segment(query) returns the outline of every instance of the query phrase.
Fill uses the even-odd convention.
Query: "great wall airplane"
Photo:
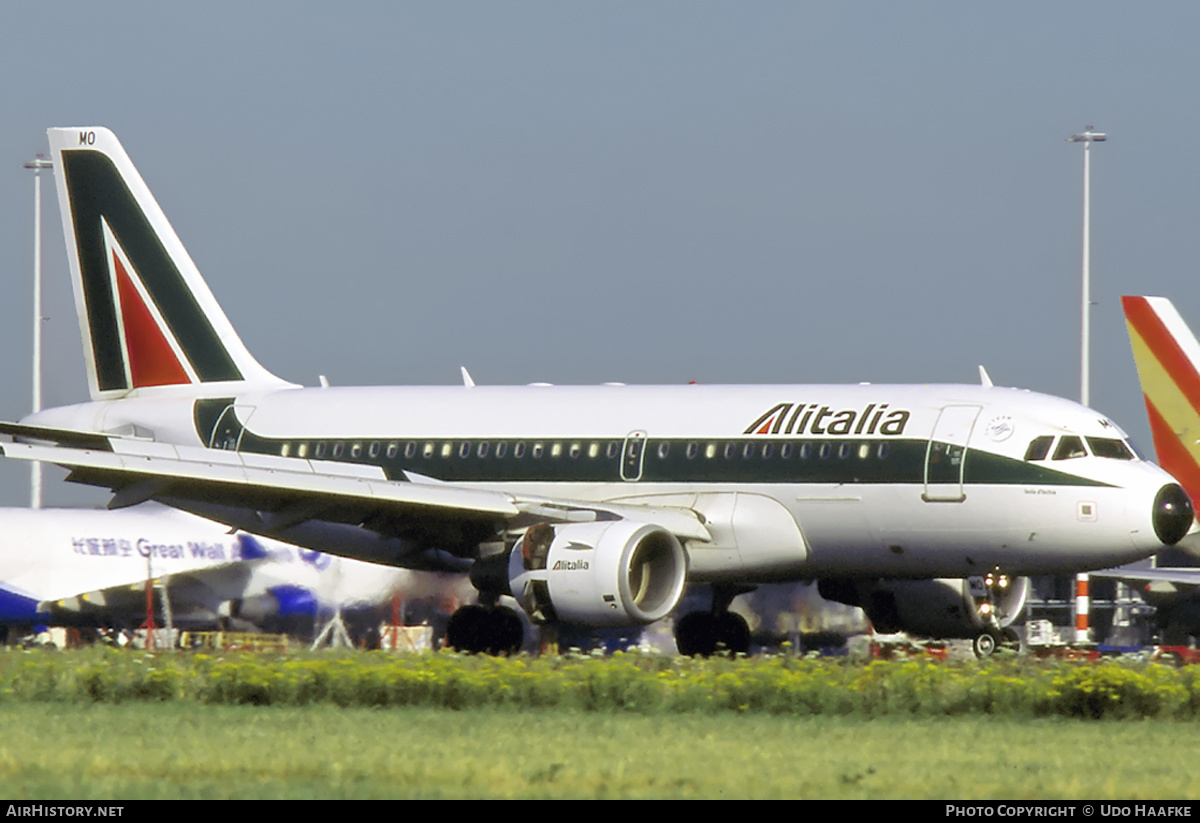
[[[37,625],[136,628],[146,617],[145,581],[152,578],[168,592],[174,625],[181,628],[247,627],[283,629],[300,620],[311,626],[321,611],[350,610],[387,605],[393,594],[409,585],[411,574],[297,548],[244,533],[231,534],[229,527],[149,502],[123,511],[68,509],[0,509],[0,624],[8,629],[9,641],[29,633]],[[158,626],[163,625],[163,598],[156,592],[153,605]]]
[[[993,587],[1020,575],[1074,573],[1144,558],[1180,539],[1194,520],[1188,495],[1164,470],[1135,456],[1121,430],[1104,415],[1067,400],[993,385],[553,386],[304,388],[274,377],[249,354],[118,140],[107,129],[87,127],[48,131],[88,367],[91,402],[44,411],[0,428],[15,438],[5,455],[67,465],[72,480],[112,489],[114,508],[154,499],[251,532],[322,551],[411,568],[443,568],[468,562],[482,603],[456,611],[448,631],[450,644],[468,650],[514,648],[519,642],[519,617],[496,602],[510,592],[532,620],[606,626],[647,624],[672,613],[688,580],[713,584],[713,607],[676,621],[676,643],[685,652],[748,648],[749,629],[728,607],[734,596],[761,583],[820,579],[823,593],[913,630],[991,638],[1021,606]]]

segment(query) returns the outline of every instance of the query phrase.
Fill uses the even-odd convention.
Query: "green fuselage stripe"
[[[644,483],[833,484],[925,484],[929,440],[908,438],[783,438],[756,436],[722,439],[646,438],[640,441],[641,460],[632,459],[627,440],[608,438],[481,438],[307,439],[265,438],[242,426],[231,409],[232,398],[198,400],[194,412],[197,431],[207,445],[244,452],[380,466],[391,480],[404,480],[407,471],[452,483],[608,483],[637,480]],[[1071,461],[1026,461],[970,448],[954,458],[964,460],[961,476],[964,485],[1109,486],[1058,468]],[[929,479],[957,483],[960,475],[957,462],[932,467]],[[935,463],[953,449],[935,449]]]

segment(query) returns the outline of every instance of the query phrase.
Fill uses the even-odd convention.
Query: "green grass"
[[[1200,717],[1200,667],[1173,668],[1135,663],[1072,664],[1016,659],[950,665],[922,661],[864,662],[776,658],[696,660],[637,655],[494,658],[447,655],[155,655],[96,649],[59,654],[0,652],[0,795],[15,799],[264,798],[748,798],[1117,799],[1200,798],[1200,782],[1193,781],[1193,726]]]
[[[1167,720],[1091,721],[1061,719],[796,717],[730,713],[668,715],[542,710],[410,708],[379,710],[318,705],[303,707],[218,706],[173,702],[120,704],[34,703],[0,705],[0,795],[13,799],[280,798],[728,798],[1142,799],[1199,797],[1189,728]]]
[[[292,706],[329,705],[347,708],[544,709],[651,714],[728,713],[790,716],[835,715],[924,717],[969,716],[1200,720],[1200,667],[1172,668],[1135,662],[1069,663],[1014,659],[955,664],[919,661],[796,660],[784,657],[699,660],[642,655],[489,658],[445,654],[420,656],[379,654],[305,655],[151,655],[95,649],[58,655],[0,652],[0,704],[170,702],[216,705]]]

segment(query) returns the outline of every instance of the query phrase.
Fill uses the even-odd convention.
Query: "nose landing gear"
[[[968,582],[972,594],[975,598],[977,613],[983,625],[983,631],[974,637],[972,646],[975,656],[981,659],[989,657],[998,649],[1018,650],[1020,641],[1019,636],[1009,625],[1017,616],[1005,614],[1004,604],[1011,600],[1013,580],[996,570],[980,578],[972,578]],[[1016,597],[1021,609],[1024,604],[1024,593]]]

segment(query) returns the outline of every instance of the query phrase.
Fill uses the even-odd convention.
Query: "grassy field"
[[[795,717],[760,715],[642,715],[546,710],[479,709],[462,711],[421,708],[375,710],[324,705],[304,707],[209,706],[178,702],[107,704],[24,703],[0,706],[0,796],[16,799],[265,798],[717,798],[1151,799],[1200,797],[1189,727],[1168,720],[1090,721],[1064,719]]]
[[[695,659],[632,654],[492,658],[456,655],[312,654],[157,655],[92,649],[58,655],[22,652],[0,653],[0,704],[178,702],[211,706],[304,707],[320,705],[376,709],[515,710],[652,714],[732,713],[786,716],[945,717],[981,716],[1010,718],[1173,719],[1185,722],[1200,721],[1200,666],[1179,669],[1134,661],[1089,663],[1012,659],[955,664],[924,660],[892,661],[804,660],[782,657]]]

